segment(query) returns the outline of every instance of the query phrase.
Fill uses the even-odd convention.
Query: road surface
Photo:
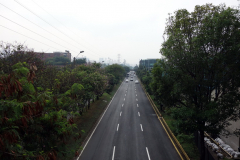
[[[135,84],[134,81],[129,81],[127,84],[124,80],[110,103],[106,111],[96,127],[92,135],[87,142],[82,152],[78,158],[78,160],[141,160],[180,160],[179,156],[158,119],[140,84]]]

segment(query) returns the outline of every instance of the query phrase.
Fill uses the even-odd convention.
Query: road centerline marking
[[[141,123],[140,125],[142,132],[143,130],[142,124]]]
[[[117,126],[117,132],[119,128],[119,123]]]
[[[114,160],[115,151],[115,147],[114,145],[113,152],[112,160]]]
[[[146,148],[146,150],[148,157],[148,159],[151,160],[150,157],[147,146]]]

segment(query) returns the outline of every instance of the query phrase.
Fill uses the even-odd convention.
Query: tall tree
[[[116,79],[117,83],[123,78],[125,74],[125,70],[122,66],[117,64],[112,64],[114,65],[110,65],[106,67],[105,68],[105,72],[110,74],[114,75],[115,79]]]
[[[70,64],[71,63],[70,59],[69,59],[65,57],[61,56],[59,57],[55,57],[46,59],[46,63],[52,65],[63,65]]]
[[[87,63],[86,60],[86,58],[80,58],[82,59],[77,59],[75,60],[75,64],[78,64],[79,65]]]
[[[179,127],[186,131],[190,131],[199,130],[201,137],[201,160],[203,160],[205,155],[204,149],[204,131],[214,134],[218,134],[222,129],[229,125],[229,120],[236,120],[238,117],[240,95],[239,91],[240,73],[239,67],[240,57],[240,23],[239,10],[227,7],[224,5],[215,6],[211,4],[207,4],[202,6],[196,6],[193,12],[191,13],[184,9],[176,11],[173,16],[168,17],[165,33],[166,40],[162,45],[160,52],[165,58],[163,70],[166,73],[161,75],[162,83],[166,83],[166,80],[170,80],[168,84],[160,85],[160,88],[169,85],[172,90],[164,93],[169,100],[173,100],[175,106],[172,110],[174,117],[178,119]]]

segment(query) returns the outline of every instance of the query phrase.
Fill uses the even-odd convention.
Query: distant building
[[[56,52],[50,53],[34,52],[30,52],[32,53],[36,55],[37,55],[37,57],[44,61],[49,58],[60,57],[65,57],[69,59],[71,62],[71,53],[67,50],[64,51],[66,52]],[[22,51],[16,51],[15,54],[23,54],[26,52]]]
[[[139,66],[143,66],[144,67],[149,71],[151,71],[151,70],[156,62],[157,62],[157,59],[148,59],[142,60],[142,58],[139,62]]]
[[[67,58],[71,61],[71,53],[67,50],[64,51],[66,52],[55,52],[51,53],[54,54],[54,57],[62,57],[60,56]]]
[[[101,63],[105,61],[104,58],[99,58],[99,63]]]

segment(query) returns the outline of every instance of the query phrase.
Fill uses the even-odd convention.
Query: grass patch
[[[84,112],[82,116],[74,118],[74,123],[77,124],[78,130],[81,134],[81,138],[77,140],[74,140],[73,137],[69,138],[68,144],[65,146],[64,147],[68,148],[69,153],[68,151],[64,156],[64,157],[61,155],[58,156],[58,158],[63,160],[68,159],[73,159],[76,150],[82,149],[83,143],[85,143],[84,141],[90,134],[92,130],[93,130],[97,123],[97,121],[100,117],[105,109],[108,105],[114,95],[121,84],[120,82],[119,84],[114,87],[112,92],[109,94],[105,93],[97,100],[91,103],[90,108],[90,109]]]

